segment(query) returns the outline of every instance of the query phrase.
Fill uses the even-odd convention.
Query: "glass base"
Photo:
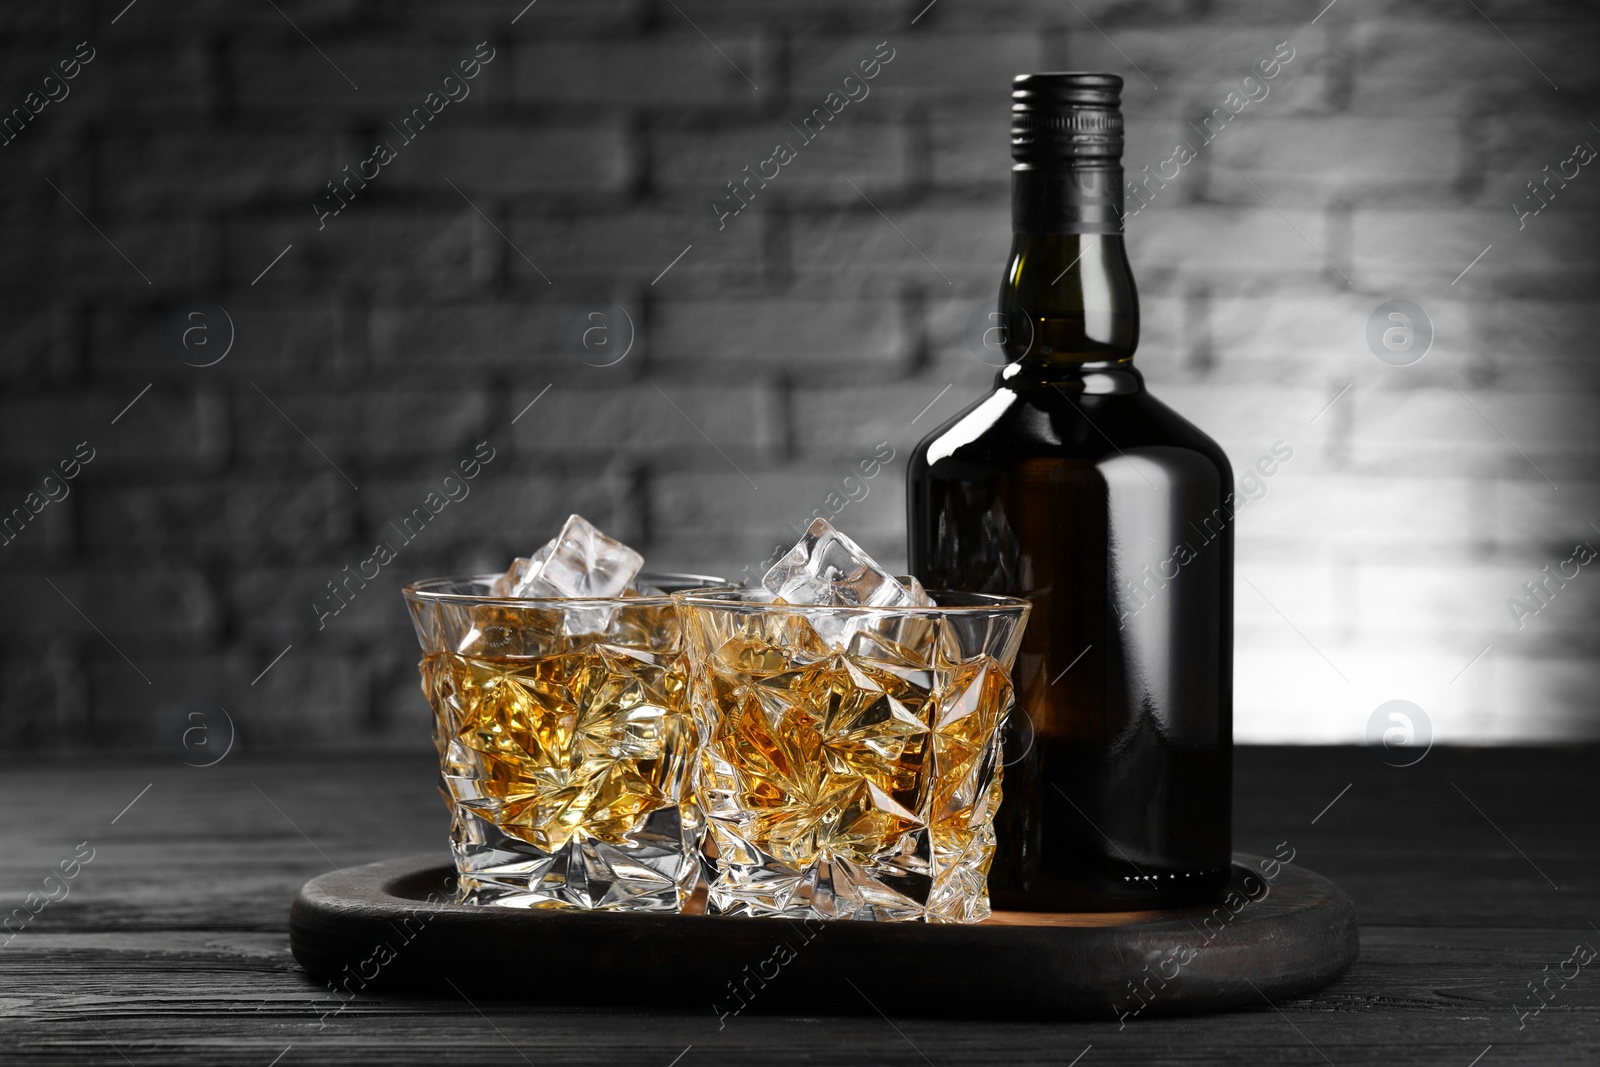
[[[452,827],[452,843],[459,880],[456,902],[518,908],[567,908],[678,913],[701,878],[701,864],[697,854],[697,820],[673,806],[650,813],[622,845],[577,836],[552,853],[504,833],[490,821],[459,805],[455,810]]]

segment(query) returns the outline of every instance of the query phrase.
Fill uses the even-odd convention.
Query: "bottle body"
[[[1206,899],[1225,886],[1230,862],[1232,537],[1229,464],[1215,443],[1148,394],[1132,367],[1100,367],[1049,383],[1009,381],[923,441],[909,460],[910,569],[926,586],[1021,595],[1035,604],[1015,670],[1019,698],[1005,735],[1005,778],[990,885],[996,907],[1038,910],[1140,909]]]
[[[1005,361],[990,393],[920,442],[908,466],[909,569],[927,586],[1022,596],[1035,604],[1014,672],[1018,697],[1005,737],[1005,780],[989,887],[997,907],[1037,910],[1127,910],[1174,905],[1221,895],[1231,864],[1233,478],[1227,459],[1216,442],[1150,395],[1132,361],[1138,338],[1138,301],[1121,234],[1121,79],[1105,74],[1021,75],[1014,84],[1013,246],[994,317]]]

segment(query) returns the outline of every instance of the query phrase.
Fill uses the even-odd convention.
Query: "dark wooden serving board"
[[[449,904],[446,885],[454,870],[431,855],[388,861],[319,876],[304,885],[291,910],[291,949],[301,965],[344,997],[370,989],[436,990],[449,995],[624,1008],[677,1007],[721,1013],[888,1013],[950,1016],[1113,1019],[1256,1006],[1320,988],[1342,973],[1358,956],[1358,935],[1353,904],[1335,884],[1304,868],[1283,865],[1267,883],[1258,858],[1237,855],[1231,907],[1093,914],[1000,912],[973,926],[814,921],[512,909]]]
[[[368,989],[457,990],[468,997],[641,1008],[668,1006],[724,1013],[888,1013],[980,1017],[1138,1017],[1254,1005],[1316,990],[1340,975],[1358,955],[1355,909],[1338,886],[1300,866],[1273,867],[1275,880],[1265,881],[1257,857],[1235,856],[1233,904],[1162,912],[1075,913],[999,912],[979,926],[768,920],[687,915],[646,915],[475,907],[447,902],[451,866],[424,855],[332,873],[306,882],[290,913],[290,946],[302,966],[346,996]]]

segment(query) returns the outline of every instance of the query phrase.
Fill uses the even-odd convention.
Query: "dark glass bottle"
[[[990,885],[997,908],[1111,910],[1169,906],[1220,895],[1230,864],[1233,481],[1229,462],[1216,442],[1150,395],[1132,361],[1139,334],[1137,296],[1122,242],[1121,79],[1111,74],[1019,75],[1013,91],[1013,246],[991,332],[1006,357],[991,392],[921,441],[908,466],[909,568],[926,586],[1024,596],[1035,604],[1016,669],[1018,703],[1005,737],[1006,771]]]

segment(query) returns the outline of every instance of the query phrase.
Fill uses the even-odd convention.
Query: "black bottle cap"
[[[1013,79],[1012,132],[1012,155],[1016,162],[1033,166],[1068,166],[1078,163],[1106,165],[1120,160],[1123,148],[1123,120],[1119,108],[1123,79],[1116,74],[1087,72],[1020,74]]]

